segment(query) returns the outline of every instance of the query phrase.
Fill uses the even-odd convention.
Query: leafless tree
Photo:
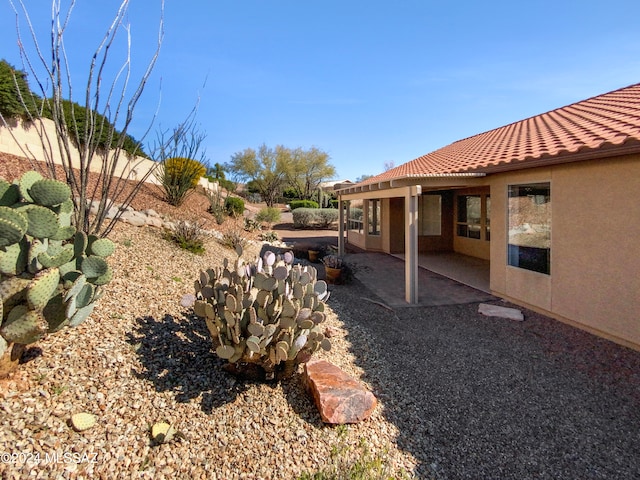
[[[31,124],[37,128],[45,158],[36,158],[27,146],[21,146],[23,155],[31,160],[34,166],[44,160],[46,173],[56,179],[55,157],[56,151],[61,158],[66,182],[71,186],[74,199],[76,227],[92,235],[107,236],[121,212],[107,220],[107,213],[116,201],[121,205],[129,205],[140,188],[154,171],[150,169],[132,183],[134,188],[126,189],[129,169],[123,167],[131,161],[123,146],[128,136],[127,131],[133,121],[134,111],[150,78],[158,58],[164,35],[164,0],[160,0],[160,16],[157,43],[142,75],[137,81],[132,79],[130,24],[126,23],[130,0],[123,0],[93,54],[89,66],[86,84],[82,87],[80,96],[84,100],[78,103],[86,109],[86,121],[81,124],[76,119],[72,76],[64,40],[76,1],[72,0],[64,12],[60,0],[52,0],[51,42],[50,50],[42,48],[38,41],[36,31],[23,0],[9,0],[16,16],[16,29],[21,57],[26,70],[34,80],[41,95],[39,108],[40,114],[45,107],[49,111],[55,127],[55,138],[50,138],[44,127],[42,115],[32,114],[34,98],[20,98]],[[119,35],[126,34],[126,54],[116,70],[112,70],[110,54]],[[36,54],[28,54],[19,25],[22,16]],[[100,180],[92,186],[89,176],[93,165]],[[65,115],[65,101],[71,110],[70,115]],[[112,79],[108,79],[108,71],[117,71]],[[90,214],[92,201],[98,210]],[[153,120],[141,140],[149,133]],[[1,118],[3,125],[8,128],[7,120]]]

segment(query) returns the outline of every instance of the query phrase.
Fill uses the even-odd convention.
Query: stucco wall
[[[52,146],[53,161],[57,164],[62,164],[60,153],[57,146],[54,122],[48,119],[43,119],[42,122],[28,125],[18,122],[9,129],[0,125],[0,152],[8,153],[20,157],[34,158],[44,162],[48,155],[43,149],[40,132],[48,138]],[[119,157],[115,176],[137,180],[143,178],[150,170],[156,167],[157,163],[143,157],[128,158],[124,155]],[[218,189],[218,184],[210,181],[203,177],[199,183],[203,187],[214,191]],[[101,171],[101,162],[99,158],[94,158],[91,165],[91,171],[97,172]],[[74,166],[79,166],[79,156],[76,150],[72,151]],[[159,180],[152,174],[148,177],[147,182],[158,184]]]
[[[492,202],[491,289],[495,294],[507,297],[617,341],[640,348],[640,156],[577,163],[500,175],[490,177]],[[551,274],[547,275],[507,266],[507,188],[509,184],[551,182]]]

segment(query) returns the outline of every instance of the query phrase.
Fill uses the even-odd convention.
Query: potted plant
[[[323,257],[321,262],[324,264],[326,276],[327,283],[336,283],[340,279],[343,265],[343,259],[336,255],[331,254]]]

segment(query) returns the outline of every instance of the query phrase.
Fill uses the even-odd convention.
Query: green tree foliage
[[[290,159],[290,151],[282,146],[276,146],[275,149],[270,148],[263,144],[257,151],[250,148],[244,150],[233,155],[230,162],[227,166],[227,170],[235,175],[238,179],[249,181],[250,179],[268,206],[273,206],[280,195],[286,179],[286,172]]]
[[[16,69],[10,64],[4,60],[0,60],[0,113],[5,119],[16,118],[28,119],[29,115],[29,111],[33,115],[37,110],[36,106],[39,102],[37,97],[33,97],[27,81],[27,76],[25,72]]]
[[[294,200],[289,203],[289,205],[292,211],[293,210],[300,208],[315,208],[315,209],[319,208],[319,204],[317,202],[310,200]]]
[[[305,150],[300,148],[292,149],[282,146],[270,148],[263,144],[257,151],[250,148],[244,150],[233,155],[230,162],[226,166],[226,170],[236,176],[239,180],[249,182],[252,188],[262,196],[267,206],[273,206],[284,190],[288,188],[297,198],[308,199],[312,197],[322,181],[335,176],[335,168],[328,163],[329,155],[314,147],[309,150]]]
[[[76,148],[81,148],[87,144],[88,138],[98,149],[105,150],[116,148],[121,137],[123,141],[122,149],[129,154],[147,157],[143,151],[141,143],[137,141],[130,135],[118,132],[105,116],[68,100],[62,100],[61,103],[65,121],[70,138]],[[52,104],[54,99],[43,100],[30,90],[26,77],[26,73],[16,69],[4,60],[0,60],[0,113],[6,119],[12,118],[31,119],[41,116],[53,120]]]
[[[306,150],[299,148],[291,151],[290,160],[287,166],[286,177],[288,186],[294,190],[297,198],[309,200],[315,195],[320,186],[321,182],[336,176],[335,168],[329,162],[329,155],[315,147],[310,148],[312,149]]]

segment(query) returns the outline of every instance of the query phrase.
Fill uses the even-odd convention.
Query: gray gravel
[[[358,364],[384,406],[384,417],[399,428],[397,445],[415,458],[418,463],[415,473],[420,478],[451,479],[640,479],[640,353],[526,310],[524,323],[479,315],[477,303],[444,307],[396,308],[391,312],[374,303],[357,300],[363,286],[356,284],[335,288],[332,297],[334,310],[344,322]],[[376,351],[376,356],[358,355],[359,351]]]

